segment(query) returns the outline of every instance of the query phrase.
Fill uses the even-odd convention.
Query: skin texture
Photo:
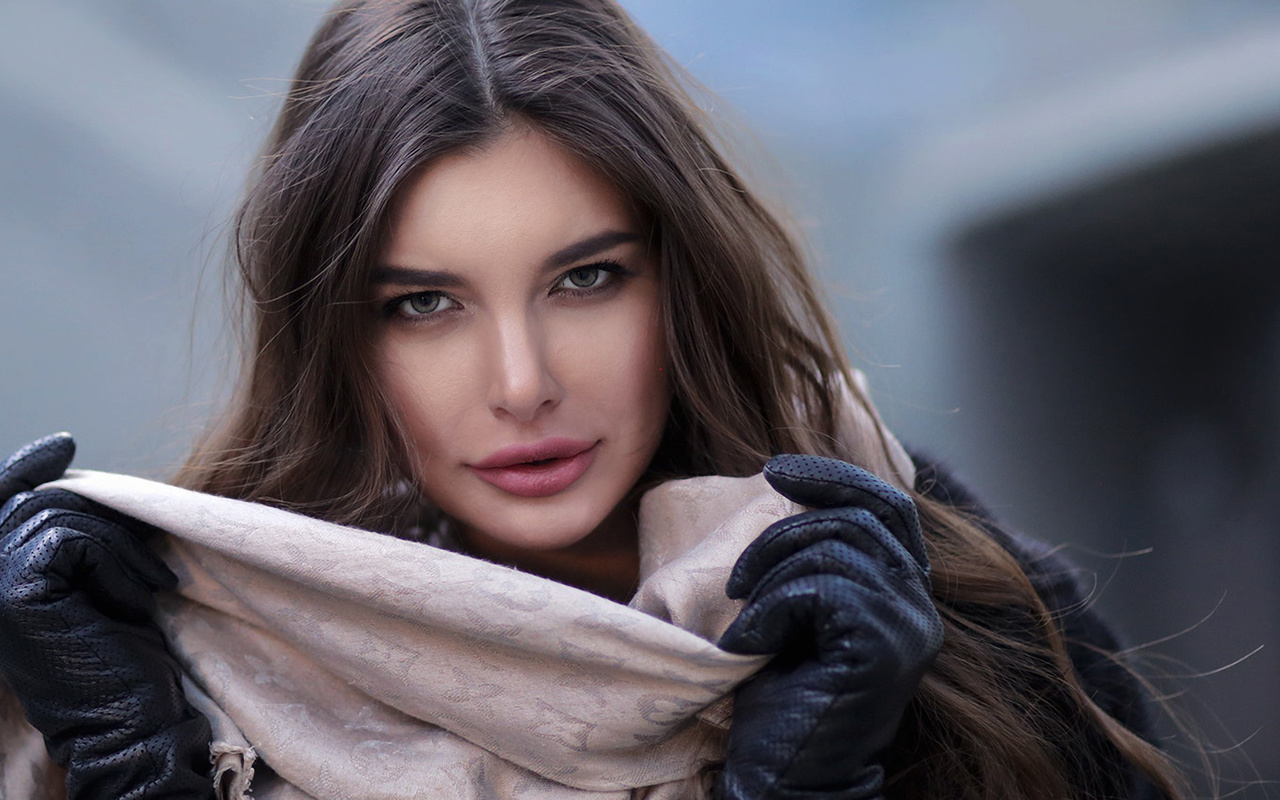
[[[670,402],[662,329],[659,265],[647,248],[647,231],[622,195],[606,180],[538,133],[521,127],[479,150],[452,154],[429,165],[405,187],[396,205],[375,286],[379,368],[389,396],[413,436],[423,493],[456,521],[469,549],[479,555],[609,596],[624,597],[634,586],[636,570],[635,522],[630,493],[651,461],[662,434]],[[483,480],[471,466],[506,447],[536,443],[559,436],[593,444],[589,467],[572,485],[546,497],[522,497]],[[610,232],[624,235],[564,258],[566,249]]]

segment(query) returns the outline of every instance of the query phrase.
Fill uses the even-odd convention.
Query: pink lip
[[[557,494],[574,484],[586,471],[594,459],[597,442],[559,438],[551,438],[529,445],[515,445],[502,448],[479,461],[468,465],[479,478],[504,491],[521,497],[543,497]]]

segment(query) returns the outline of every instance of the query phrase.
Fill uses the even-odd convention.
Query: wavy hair
[[[857,390],[832,319],[823,307],[797,240],[722,156],[681,72],[614,2],[603,0],[370,0],[342,3],[329,13],[305,52],[236,222],[233,247],[244,290],[247,339],[240,383],[226,415],[197,446],[175,482],[197,490],[274,505],[342,523],[390,531],[410,506],[402,487],[411,469],[405,436],[371,367],[370,276],[387,232],[388,211],[402,184],[420,168],[446,153],[483,146],[516,124],[531,126],[608,178],[653,223],[652,240],[662,261],[665,332],[674,397],[665,436],[651,471],[655,477],[755,474],[773,453],[796,452],[842,457],[836,423],[846,384],[868,410],[871,402]],[[934,597],[946,624],[944,649],[918,691],[889,755],[888,797],[1057,798],[1096,793],[1124,795],[1123,774],[1092,774],[1103,767],[1079,764],[1065,730],[1083,729],[1173,798],[1182,793],[1179,775],[1161,752],[1100,710],[1080,687],[1055,622],[1019,565],[980,524],[916,491],[933,566]],[[1013,640],[987,620],[990,610],[1017,614],[1029,636]],[[1050,686],[1053,702],[1034,694]]]

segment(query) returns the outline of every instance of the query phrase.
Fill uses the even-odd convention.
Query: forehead
[[[507,133],[481,150],[449,154],[426,166],[403,187],[392,212],[388,241],[383,254],[385,263],[417,265],[426,260],[443,269],[476,260],[540,258],[570,242],[608,229],[633,230],[637,222],[628,201],[604,176],[535,130],[521,129]]]

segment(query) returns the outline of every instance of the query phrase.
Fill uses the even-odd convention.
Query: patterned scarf
[[[678,799],[706,797],[725,745],[733,689],[767,660],[725,653],[713,644],[741,609],[722,590],[740,551],[772,522],[801,511],[758,477],[708,477],[669,482],[647,492],[640,504],[641,582],[627,606],[527,573],[438,548],[333,524],[257,504],[206,495],[124,475],[73,470],[58,484],[169,532],[157,549],[181,580],[177,592],[160,595],[159,622],[185,672],[184,691],[213,724],[216,780],[220,798],[265,800],[383,798]],[[11,697],[0,691],[0,798],[35,800],[57,790],[38,734],[26,724]],[[842,435],[863,465],[903,486],[911,481],[910,461],[871,411],[850,403]]]

